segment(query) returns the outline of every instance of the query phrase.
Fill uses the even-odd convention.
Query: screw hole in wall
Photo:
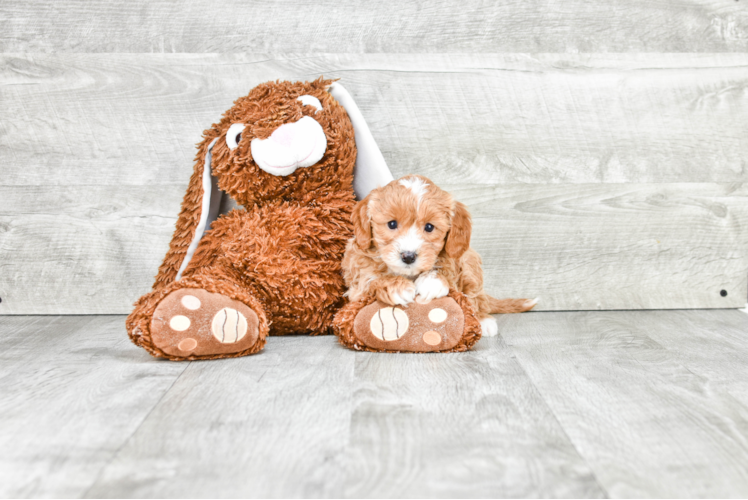
[[[723,289],[723,290],[720,291],[720,295],[723,297],[725,297],[729,294],[728,293],[727,291]]]

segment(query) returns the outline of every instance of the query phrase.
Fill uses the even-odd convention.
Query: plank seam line
[[[532,385],[535,390],[558,425],[558,426],[563,434],[567,439],[569,443],[588,468],[595,482],[602,492],[604,492],[607,498],[611,498],[610,494],[607,489],[600,483],[593,467],[585,456],[580,451],[558,418],[556,414],[543,393],[526,370],[523,365],[519,356],[512,352],[514,358],[517,364],[520,368],[527,379]],[[514,351],[513,346],[506,341],[501,333],[499,335],[507,347]]]
[[[132,439],[142,426],[148,419],[153,412],[160,404],[165,397],[172,389],[176,383],[191,365],[192,361],[186,363],[185,368],[180,372],[158,400],[143,418],[141,421],[131,433],[112,454],[110,458],[100,469],[98,473],[88,488],[86,489],[81,498],[87,498],[90,492],[97,484],[104,472],[116,458],[124,447]]]

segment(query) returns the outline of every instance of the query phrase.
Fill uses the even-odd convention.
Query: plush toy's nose
[[[279,127],[271,134],[270,139],[275,142],[284,147],[292,147],[297,140],[299,129],[292,126],[293,124],[283,125]]]
[[[280,125],[267,139],[254,138],[250,144],[253,158],[259,167],[270,174],[281,176],[289,175],[297,169],[314,165],[322,158],[326,150],[327,142],[325,133],[321,125],[313,117],[305,116],[296,122]]]

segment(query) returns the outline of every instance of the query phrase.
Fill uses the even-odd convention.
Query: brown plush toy
[[[238,99],[217,124],[206,130],[198,149],[195,166],[170,245],[151,292],[141,297],[125,323],[131,340],[155,356],[176,360],[232,357],[253,354],[263,348],[266,336],[300,333],[314,335],[330,333],[334,314],[344,303],[344,283],[340,265],[346,244],[352,235],[351,212],[355,203],[354,186],[360,198],[376,187],[393,179],[350,95],[340,85],[321,78],[312,82],[270,82],[257,86],[245,97]],[[219,215],[231,201],[243,206]]]
[[[482,336],[481,325],[466,295],[451,289],[447,296],[432,300],[427,303],[414,302],[406,307],[390,305],[377,300],[372,295],[349,303],[340,310],[334,320],[334,328],[341,344],[354,350],[380,352],[461,352],[470,349]]]

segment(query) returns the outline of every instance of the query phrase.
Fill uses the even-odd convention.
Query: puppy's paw
[[[487,337],[493,337],[498,335],[498,325],[496,319],[492,317],[488,317],[481,320],[480,321],[482,332],[482,336]]]
[[[416,294],[415,287],[411,288],[404,288],[390,293],[392,300],[393,304],[398,305],[405,305],[409,304],[413,302]]]
[[[415,282],[416,292],[420,303],[427,303],[434,299],[447,296],[449,291],[448,285],[435,273],[432,272],[423,274],[417,278]]]
[[[377,298],[381,301],[390,305],[399,305],[403,306],[411,303],[414,301],[416,294],[416,287],[412,282],[403,280],[390,284],[384,288],[381,292],[377,294]]]

